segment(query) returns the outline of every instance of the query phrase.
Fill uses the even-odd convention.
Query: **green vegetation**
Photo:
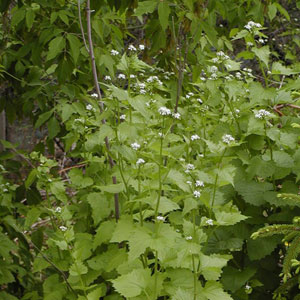
[[[0,300],[28,299],[141,300],[224,300],[299,299],[300,207],[299,185],[300,159],[300,124],[299,1],[219,0],[149,0],[99,1],[69,0],[1,0],[0,7],[0,108],[11,123],[18,119],[29,119],[41,138],[32,151],[27,151],[8,141],[2,139],[3,150],[0,154]]]

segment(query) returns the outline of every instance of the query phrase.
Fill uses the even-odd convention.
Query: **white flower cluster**
[[[5,192],[3,193],[8,192],[8,188],[7,188],[9,185],[9,183],[5,183],[7,184],[1,184],[0,187],[2,190],[2,192]]]
[[[186,96],[186,99],[188,99],[193,96],[194,96],[194,93],[193,92],[189,92]]]
[[[211,74],[212,73],[216,73],[218,71],[218,67],[216,66],[211,66],[210,69]]]
[[[55,212],[57,213],[61,213],[62,210],[61,207],[56,207]]]
[[[220,51],[216,53],[217,57],[213,58],[212,61],[214,63],[220,63],[226,60],[230,59],[231,58],[222,51]]]
[[[141,158],[139,158],[136,163],[138,165],[144,164],[145,162],[145,160]]]
[[[136,75],[132,74],[130,74],[130,78],[132,79],[136,78]]]
[[[213,224],[213,220],[212,219],[208,219],[208,221],[207,219],[205,223],[210,226],[211,226],[215,225]]]
[[[266,110],[262,109],[261,109],[256,113],[255,114],[255,118],[261,119],[265,117],[268,117],[272,114]]]
[[[172,116],[176,119],[180,119],[181,116],[180,113],[176,112],[178,113],[172,113]]]
[[[159,221],[165,221],[165,218],[162,216],[158,216],[155,218]]]
[[[250,21],[243,27],[250,31],[254,28],[261,28],[262,26],[261,24],[253,22],[254,21]]]
[[[111,49],[111,54],[112,56],[116,56],[120,54],[119,53],[118,51],[113,49],[112,51]]]
[[[199,198],[201,195],[200,191],[195,190],[193,193],[194,197]]]
[[[109,81],[111,81],[111,77],[108,75],[107,74],[104,78],[104,80]]]
[[[137,51],[136,47],[132,45],[129,45],[128,50],[131,51]]]
[[[126,119],[126,115],[125,114],[121,114],[123,115],[120,115],[120,120],[125,120]]]
[[[191,136],[191,141],[198,140],[201,138],[196,134]]]
[[[195,185],[197,187],[204,187],[204,182],[199,180],[196,180]]]
[[[197,98],[196,100],[201,104],[203,104],[203,102],[201,98]]]
[[[188,236],[187,235],[186,240],[192,240],[192,236]]]
[[[195,168],[196,167],[192,164],[187,164],[186,169],[189,170],[194,170]]]
[[[67,227],[63,226],[58,227],[62,230],[61,231],[65,232],[67,229]]]
[[[142,44],[139,45],[139,50],[143,51],[144,49],[145,51],[145,46]]]
[[[230,136],[232,135],[226,134],[224,136],[223,134],[222,140],[224,143],[229,144],[235,141],[234,137]]]
[[[96,93],[94,93],[90,95],[92,96],[90,97],[94,98],[98,98],[98,94]]]
[[[131,144],[132,149],[137,150],[140,148],[140,144],[139,144],[135,142]]]
[[[162,85],[162,83],[157,76],[150,76],[147,80],[148,83],[152,83],[156,81],[159,85]]]
[[[86,105],[86,109],[90,111],[94,108],[93,107],[91,104],[87,104],[89,105]]]
[[[165,107],[160,107],[158,110],[159,114],[163,116],[170,115],[171,114],[171,110]]]
[[[118,75],[118,79],[126,79],[126,78],[125,74],[122,74],[122,73]]]

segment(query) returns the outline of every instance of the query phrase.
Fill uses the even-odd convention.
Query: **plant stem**
[[[100,101],[99,104],[100,108],[100,112],[103,113],[104,109],[104,105],[102,101],[101,102],[102,98],[101,93],[98,81],[97,69],[96,66],[93,46],[92,35],[91,21],[91,17],[90,0],[87,0],[86,12],[87,16],[87,32],[88,36],[89,52],[90,57],[92,66],[92,70],[94,82],[97,94]],[[119,197],[118,193],[114,193],[115,210],[115,214],[116,222],[118,222],[119,216],[120,218],[119,206]],[[108,137],[105,137],[105,143],[108,154],[108,158],[111,169],[113,168],[115,164],[109,152],[110,152],[110,143],[109,145]],[[113,185],[117,183],[117,180],[115,176],[112,176]],[[101,122],[104,124],[106,123],[106,120],[103,118]]]

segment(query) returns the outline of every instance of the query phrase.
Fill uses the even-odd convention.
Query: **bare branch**
[[[88,53],[89,53],[89,49],[86,42],[85,35],[82,22],[81,13],[80,0],[78,0],[78,15],[79,21],[81,32],[81,33],[85,47]]]

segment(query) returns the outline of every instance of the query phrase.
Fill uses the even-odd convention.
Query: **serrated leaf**
[[[100,298],[105,296],[106,294],[106,290],[105,286],[102,286],[97,288],[91,292],[90,291],[87,295],[87,299],[90,300],[99,300]]]
[[[248,217],[243,215],[239,212],[227,212],[222,211],[218,212],[215,212],[215,216],[217,221],[219,225],[226,226],[234,225],[235,224],[239,222],[248,218]]]
[[[52,115],[54,111],[54,109],[51,109],[51,110],[44,113],[40,115],[39,116],[37,122],[35,124],[35,128],[37,128],[44,124]]]
[[[99,246],[110,241],[112,237],[116,226],[116,222],[111,220],[103,222],[102,222],[98,229],[96,231],[95,238],[94,236],[93,248],[95,249]]]
[[[90,193],[87,198],[88,203],[91,205],[92,211],[92,215],[95,225],[98,225],[103,219],[108,217],[111,211],[111,209],[108,201],[104,195],[100,193]]]
[[[277,166],[285,168],[292,168],[294,165],[294,161],[292,157],[287,153],[283,151],[274,151],[273,154],[273,158]]]
[[[25,9],[21,9],[23,8],[19,9],[18,9],[13,13],[11,22],[11,26],[14,27],[16,26],[24,19],[25,15]]]
[[[135,11],[135,15],[137,16],[141,16],[146,13],[151,13],[155,10],[157,6],[157,2],[155,1],[142,1],[144,2],[139,2],[138,5],[137,9]]]
[[[69,34],[67,35],[67,39],[69,43],[70,48],[71,56],[73,59],[75,64],[77,63],[80,52],[81,46],[81,44],[79,40],[75,35]]]
[[[127,298],[139,296],[146,287],[147,285],[147,281],[150,280],[150,270],[148,269],[140,269],[138,270],[134,270],[128,274],[120,276],[116,279],[111,282],[113,282],[113,286],[115,289],[117,291],[122,295]]]
[[[208,281],[205,285],[204,289],[202,290],[202,294],[210,300],[221,300],[219,299],[226,300],[233,300],[229,294],[224,291],[222,285],[218,282],[212,281]]]
[[[29,174],[25,182],[25,187],[26,189],[31,186],[33,182],[34,182],[36,178],[38,173],[37,169],[33,169]]]
[[[116,226],[111,239],[111,242],[115,242],[119,243],[123,241],[128,240],[131,236],[134,229],[135,229],[133,224],[131,220],[130,219],[122,218],[121,218],[116,225]]]
[[[46,61],[53,59],[61,53],[65,47],[66,42],[63,36],[59,36],[50,41],[49,46],[49,48]]]
[[[52,139],[57,136],[57,135],[60,131],[60,125],[57,119],[53,116],[48,122],[47,124],[49,136],[49,139]]]
[[[275,3],[271,3],[273,4],[269,4],[268,9],[268,15],[271,21],[273,20],[276,15],[277,11],[277,7]]]
[[[268,67],[270,51],[269,46],[264,46],[260,48],[253,47],[252,50],[256,55],[266,66],[267,67]]]
[[[73,263],[69,270],[70,274],[70,275],[75,276],[79,276],[87,273],[88,272],[88,268],[82,263],[84,262],[78,261],[77,261]]]
[[[189,192],[190,190],[189,186],[186,182],[186,178],[185,178],[184,174],[183,174],[179,171],[175,169],[171,169],[168,174],[168,175],[167,179],[171,181],[171,182],[175,184],[181,189],[186,192]]]

